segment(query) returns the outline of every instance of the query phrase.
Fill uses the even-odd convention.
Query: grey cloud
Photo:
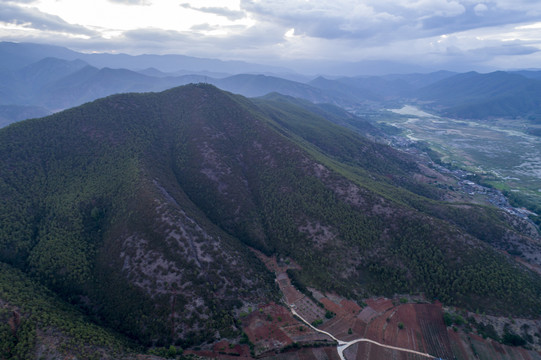
[[[67,47],[74,50],[86,52],[91,51],[136,54],[182,54],[190,56],[252,61],[257,62],[261,60],[276,59],[280,54],[275,48],[279,43],[284,41],[283,34],[276,28],[271,25],[265,24],[246,30],[243,26],[211,27],[205,24],[198,25],[205,31],[221,28],[232,31],[232,35],[211,36],[202,34],[197,31],[179,31],[150,28],[125,31],[119,35],[112,38],[106,38],[95,36],[88,39],[78,39],[67,35],[44,32],[39,34],[31,32],[22,37],[5,37],[4,40],[15,41],[22,41],[53,44]]]
[[[261,1],[241,0],[241,7],[261,22],[271,22],[282,26],[287,29],[294,28],[296,34],[325,39],[352,38],[364,38],[371,37],[374,33],[389,32],[404,20],[399,16],[383,11],[376,11],[374,7],[354,2],[341,0],[333,1],[321,1],[316,3],[303,1],[273,1],[267,0]]]
[[[54,43],[81,50],[110,51],[132,53],[179,53],[193,56],[245,60],[268,63],[303,58],[315,63],[319,60],[406,59],[411,63],[452,69],[459,65],[469,66],[488,63],[494,59],[508,59],[518,65],[521,56],[539,57],[540,53],[535,39],[539,39],[538,29],[516,30],[517,24],[525,25],[539,20],[533,14],[541,9],[538,1],[510,0],[330,0],[241,0],[241,11],[212,7],[197,8],[188,4],[179,5],[185,8],[222,16],[232,20],[248,17],[255,20],[253,26],[227,26],[203,23],[194,26],[188,31],[175,31],[152,28],[127,31],[107,39],[81,26],[69,24],[58,17],[40,13],[37,9],[15,6],[15,2],[4,3],[0,0],[0,20],[37,29],[50,30],[41,33],[20,31],[21,36],[37,36]],[[533,42],[502,42],[501,38],[521,38],[521,34]],[[140,5],[148,2],[139,0],[109,0],[117,3]],[[68,36],[68,34],[88,34],[92,38],[83,40]],[[289,38],[284,36],[291,28],[295,29],[294,36]]]
[[[478,3],[480,4],[475,5],[473,9],[476,15],[481,16],[483,16],[488,10],[488,6],[482,3]]]
[[[194,7],[187,3],[184,3],[179,5],[185,8],[202,12],[216,15],[221,16],[233,21],[241,19],[245,17],[246,13],[243,11],[232,10],[227,8],[219,7]]]
[[[139,41],[155,43],[160,43],[174,41],[181,41],[186,40],[190,38],[201,37],[194,33],[187,34],[172,30],[166,30],[155,28],[149,28],[145,29],[141,29],[126,31],[124,32],[122,37],[126,40],[135,41]]]
[[[450,0],[418,0],[414,2],[409,2],[407,1],[397,7],[395,11],[399,11],[399,12],[411,10],[422,17],[432,16],[443,17],[451,17],[458,16],[464,13],[466,9],[464,5],[458,1]]]
[[[453,57],[464,56],[465,53],[458,47],[456,46],[447,46],[444,53],[446,57]]]
[[[528,55],[536,53],[541,51],[539,48],[531,46],[526,46],[518,44],[511,44],[507,45],[487,47],[475,49],[470,51],[471,53],[479,55],[490,56],[490,57],[503,55],[508,56],[513,56]]]
[[[433,17],[423,20],[423,27],[426,32],[431,35],[446,34],[479,28],[501,26],[519,23],[530,20],[535,20],[534,18],[520,11],[510,9],[504,10],[496,6],[489,6],[485,4],[476,4],[467,7],[466,11],[460,16],[451,18]]]
[[[539,16],[541,13],[541,8],[538,0],[493,0],[489,3],[493,3],[494,6],[500,9],[505,10],[519,11],[523,13],[527,14],[531,16]]]
[[[241,0],[241,7],[262,22],[268,21],[276,23],[288,28],[295,28],[296,33],[312,37],[328,39],[348,38],[369,41],[373,38],[384,39],[391,39],[403,36],[405,27],[409,30],[407,36],[412,36],[412,30],[418,31],[415,19],[419,17],[416,13],[419,8],[414,6],[404,9],[398,9],[396,5],[366,2],[361,4],[344,0],[312,2],[296,1],[281,2],[266,0],[256,2],[251,0]]]
[[[157,43],[165,49],[168,43],[178,43],[183,42],[187,44],[198,44],[210,46],[215,50],[221,48],[230,49],[277,43],[276,42],[284,39],[275,32],[268,31],[268,27],[253,29],[246,31],[241,31],[242,27],[231,26],[227,27],[222,26],[220,27],[204,24],[194,26],[204,31],[219,29],[225,29],[240,30],[235,34],[231,34],[227,36],[218,36],[204,35],[194,31],[181,32],[172,30],[166,30],[155,28],[140,29],[127,31],[123,32],[122,39],[125,41],[134,41],[139,44],[142,42],[153,42]]]
[[[65,32],[80,35],[95,35],[97,33],[83,26],[71,24],[65,21],[60,17],[42,12],[35,8],[26,8],[8,4],[0,4],[0,21],[40,30],[44,30],[60,32]]]
[[[198,24],[191,27],[191,30],[196,31],[210,31],[215,30],[219,28],[220,27],[216,25],[212,25],[205,23],[201,24]]]
[[[132,42],[145,51],[163,53],[167,51],[202,57],[218,57],[224,59],[249,59],[256,62],[277,61],[292,58],[330,59],[339,57],[356,59],[369,58],[394,59],[398,56],[414,63],[423,61],[429,66],[439,66],[454,69],[459,65],[478,64],[484,63],[496,57],[534,53],[537,49],[527,44],[518,44],[499,50],[500,41],[476,41],[477,26],[485,27],[485,34],[491,34],[504,28],[500,25],[510,21],[517,23],[522,21],[524,15],[519,11],[506,10],[506,15],[494,2],[484,1],[483,16],[479,16],[478,1],[460,1],[464,9],[452,4],[435,16],[427,10],[438,2],[416,1],[414,6],[399,6],[392,0],[379,0],[371,5],[369,0],[363,5],[348,3],[350,7],[344,7],[345,0],[320,1],[317,6],[307,2],[268,0],[255,1],[243,0],[240,7],[256,21],[256,25],[246,28],[201,24],[194,26],[187,32],[166,31],[157,29],[148,29],[126,32],[123,38],[117,40],[119,48]],[[436,48],[429,48],[430,41],[438,41],[441,35],[457,33],[462,32],[460,36],[453,36]],[[223,29],[228,35],[203,35],[211,30]],[[283,36],[291,28],[295,29],[295,37],[288,39]],[[466,30],[467,40],[463,39]]]
[[[151,4],[150,1],[146,0],[108,0],[109,2],[122,4],[127,5],[142,5],[146,6]]]
[[[227,36],[221,35],[204,35],[195,31],[180,32],[157,29],[143,29],[127,31],[119,38],[113,40],[119,47],[118,51],[127,51],[122,49],[130,44],[136,43],[139,49],[138,53],[147,52],[162,53],[179,53],[192,56],[220,58],[224,59],[249,60],[257,62],[261,59],[279,58],[280,54],[279,49],[284,40],[283,32],[271,24],[263,24],[259,26],[255,26],[248,29],[241,26],[222,26],[218,28],[227,30],[231,33]],[[197,25],[204,31],[216,29],[205,24]]]
[[[541,10],[541,6],[525,0],[516,0],[515,7],[511,7],[508,0],[408,0],[402,1],[380,0],[366,0],[361,3],[347,0],[324,0],[307,2],[303,0],[241,0],[241,8],[261,22],[272,22],[281,25],[285,28],[295,28],[296,33],[312,37],[327,39],[348,38],[363,41],[393,41],[409,38],[422,38],[478,28],[479,27],[501,25],[539,19],[534,16],[534,9]]]
[[[494,71],[502,68],[492,66],[495,62],[502,61],[508,64],[513,64],[511,67],[520,67],[520,59],[541,52],[538,48],[516,44],[509,44],[511,45],[481,47],[465,51],[453,46],[448,47],[445,53],[440,54],[436,58],[443,67],[447,69],[451,69],[457,71],[469,71],[473,70],[482,71]]]

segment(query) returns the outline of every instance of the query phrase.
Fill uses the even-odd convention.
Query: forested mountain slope
[[[173,89],[160,93],[115,95],[41,119],[14,124],[0,131],[0,197],[5,200],[0,210],[0,261],[37,280],[102,324],[146,346],[177,343],[185,346],[241,334],[237,320],[241,309],[280,298],[271,274],[249,248],[289,257],[302,267],[297,278],[306,285],[358,299],[368,295],[401,292],[424,292],[429,298],[499,314],[538,316],[541,308],[541,279],[489,245],[513,239],[531,240],[507,223],[504,215],[497,210],[473,205],[443,203],[440,191],[413,180],[424,172],[410,157],[326,120],[332,109],[315,111],[279,96],[251,101],[202,83]]]

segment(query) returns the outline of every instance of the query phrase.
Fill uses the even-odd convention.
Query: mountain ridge
[[[256,72],[292,72],[284,68],[250,63],[242,61],[228,61],[171,54],[161,55],[155,55],[145,54],[139,55],[96,53],[84,53],[71,50],[64,47],[31,43],[0,42],[0,53],[4,59],[16,58],[12,61],[0,62],[0,72],[2,68],[12,70],[39,60],[45,57],[54,57],[65,60],[82,60],[95,67],[127,68],[133,71],[153,67],[164,72],[173,72],[181,70],[199,71],[211,68],[218,72],[231,73]]]
[[[539,119],[539,105],[541,101],[539,94],[541,90],[541,83],[539,79],[526,77],[519,73],[509,73],[501,71],[484,74],[470,72],[452,76],[420,89],[416,96],[423,100],[431,100],[435,106],[439,107],[441,112],[448,116],[455,116],[463,118],[481,119],[499,117],[517,117]]]
[[[0,130],[1,194],[7,203],[0,215],[0,260],[17,267],[102,323],[147,347],[174,344],[187,347],[216,339],[240,337],[238,315],[243,309],[279,299],[273,277],[249,248],[289,258],[299,264],[298,282],[356,300],[368,295],[419,291],[453,305],[476,306],[487,312],[538,316],[541,282],[538,277],[495,249],[493,243],[512,240],[533,241],[508,225],[502,213],[482,206],[441,203],[438,192],[427,192],[427,188],[414,186],[422,170],[406,155],[328,121],[322,116],[283,98],[249,100],[205,84],[183,86],[159,93],[115,95],[44,118],[16,123]]]

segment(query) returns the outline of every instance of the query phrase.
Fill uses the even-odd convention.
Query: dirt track
[[[413,350],[382,344],[373,340],[361,338],[347,342],[338,339],[333,335],[328,332],[318,329],[313,326],[300,315],[296,311],[293,307],[290,311],[304,322],[311,328],[316,331],[324,334],[330,337],[334,340],[338,342],[337,350],[341,360],[346,360],[346,359],[343,353],[348,347],[354,344],[361,342],[366,342],[389,349],[394,350],[406,352],[418,355],[432,359],[435,359],[436,357],[429,354],[420,352]]]

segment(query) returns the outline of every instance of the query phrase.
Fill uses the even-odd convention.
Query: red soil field
[[[415,303],[395,305],[398,301],[385,298],[373,298],[364,300],[367,305],[363,308],[354,302],[332,294],[323,294],[314,290],[314,295],[324,308],[292,286],[286,271],[290,268],[300,268],[295,264],[278,263],[275,258],[270,258],[258,252],[254,251],[259,258],[276,274],[278,284],[283,294],[284,305],[270,304],[261,307],[242,320],[243,328],[251,342],[255,344],[256,355],[260,358],[267,358],[288,360],[321,359],[339,359],[336,347],[317,347],[329,341],[329,337],[315,331],[299,320],[293,317],[288,307],[292,306],[306,321],[323,320],[318,329],[325,330],[344,342],[362,338],[367,338],[383,344],[414,350],[445,359],[496,359],[541,360],[541,353],[520,348],[505,346],[489,339],[484,339],[472,333],[467,334],[460,330],[458,332],[446,327],[443,321],[443,309],[441,304]],[[373,344],[361,342],[349,347],[344,353],[348,360],[358,359],[383,360],[391,359],[402,360],[428,359],[421,356],[401,351],[389,349]],[[327,310],[335,314],[330,320],[325,317]],[[226,359],[220,355],[219,359]],[[246,355],[245,351],[240,358]]]
[[[303,323],[293,317],[290,311],[283,306],[272,303],[260,307],[242,320],[243,329],[254,346],[255,354],[258,355],[275,353],[286,347],[290,346],[295,342],[302,346],[315,343],[323,343],[329,341],[328,337],[313,330]]]
[[[403,352],[395,350],[387,349],[373,344],[367,343],[358,343],[353,345],[344,352],[346,359],[351,360],[368,360],[366,359],[375,360],[386,360],[390,359],[397,360],[426,360],[428,358],[417,355]]]

